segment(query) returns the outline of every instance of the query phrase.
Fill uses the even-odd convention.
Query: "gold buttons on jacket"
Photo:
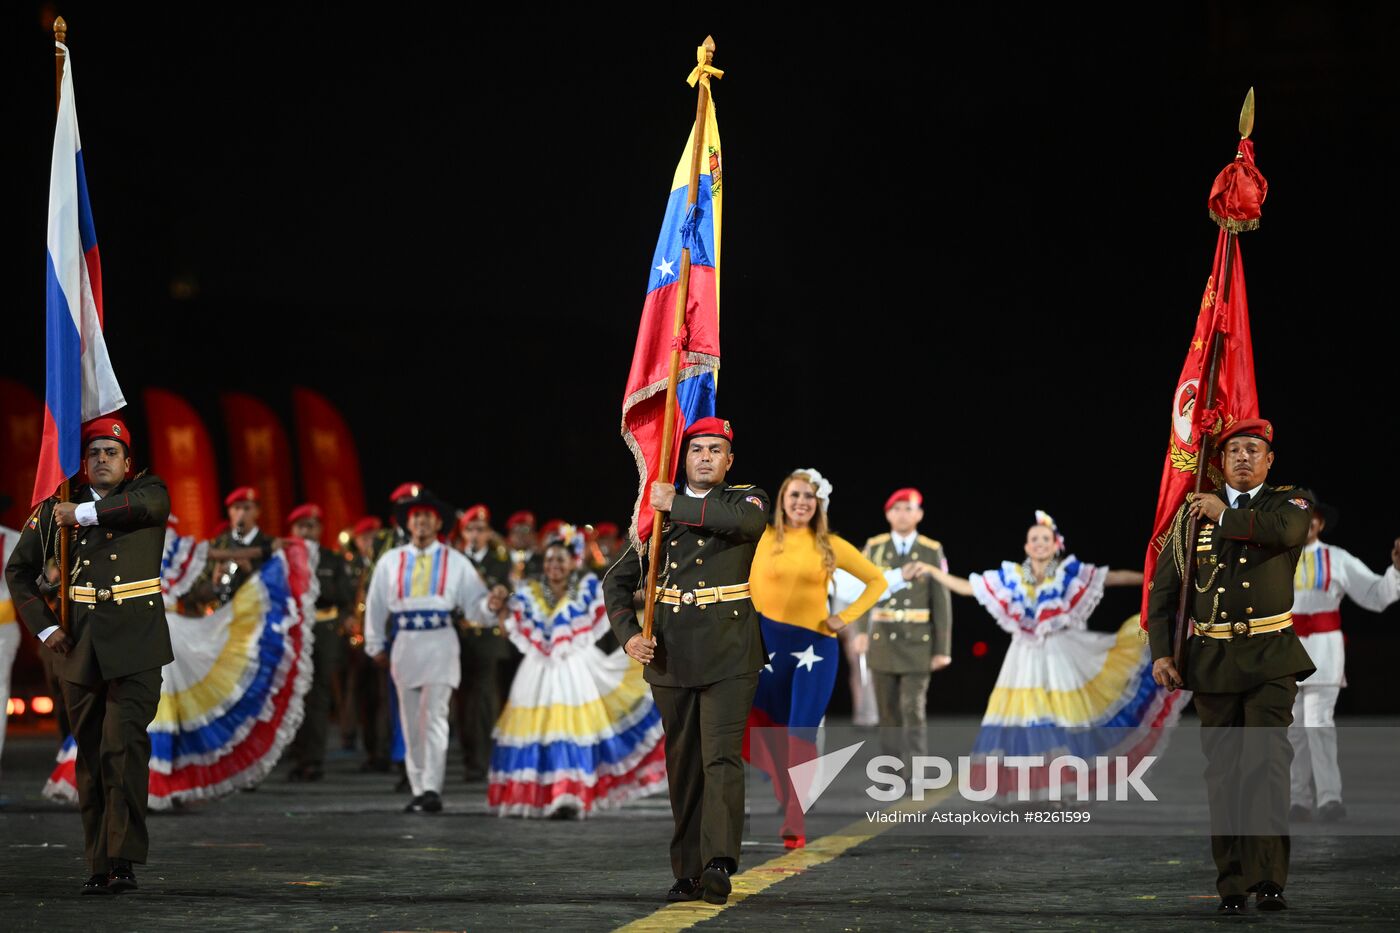
[[[879,640],[881,636],[881,633],[877,632],[875,632],[872,636],[873,641],[874,640]]]
[[[79,541],[80,546],[81,545],[85,545],[86,543],[86,539],[84,538]]]
[[[1245,581],[1241,584],[1243,588],[1247,589],[1251,586],[1249,581]]]
[[[109,555],[109,560],[114,561],[118,559],[118,555],[114,553]]]
[[[1252,607],[1247,607],[1245,610],[1246,614],[1248,615],[1252,614],[1254,610],[1253,609]]]
[[[697,542],[697,546],[704,546],[706,542],[702,539],[698,539]]]
[[[930,635],[926,634],[922,636],[922,641],[926,642],[930,641]]]
[[[697,586],[700,587],[704,587],[706,586],[705,582],[703,580],[699,581],[698,580]]]
[[[1247,557],[1243,556],[1239,558],[1239,563],[1242,564],[1247,564],[1248,560]]]
[[[1228,618],[1228,612],[1224,611],[1220,611],[1220,617],[1223,619]]]
[[[90,561],[86,559],[85,558],[82,562],[83,566],[88,566],[90,565]]]
[[[678,563],[674,562],[671,563],[671,568],[674,569],[678,569]]]
[[[680,609],[679,605],[673,607],[673,610],[672,608],[673,613],[679,613]]]
[[[115,576],[114,577],[114,582],[119,583],[121,582],[121,578],[119,575]]]
[[[1222,586],[1217,588],[1217,592],[1222,594],[1226,592],[1226,588]]]
[[[703,559],[699,558],[696,559],[696,564],[699,565],[703,565],[704,561]]]
[[[106,538],[107,540],[111,540],[114,536],[112,532],[108,532],[107,534],[106,532]]]
[[[889,634],[890,641],[891,640],[896,640],[898,636],[896,635],[898,634],[893,632]]]

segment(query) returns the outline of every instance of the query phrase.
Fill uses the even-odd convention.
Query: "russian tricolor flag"
[[[62,43],[55,43],[64,53],[64,68],[53,148],[47,238],[46,337],[46,406],[41,449],[34,492],[34,504],[54,494],[63,481],[77,473],[81,464],[81,427],[84,422],[112,412],[126,405],[110,360],[104,338],[100,260],[87,189],[74,97],[71,55]]]
[[[691,261],[684,328],[681,337],[681,365],[677,395],[678,408],[671,462],[676,467],[685,426],[715,414],[716,377],[719,367],[719,287],[722,167],[719,133],[712,98],[708,98],[696,204],[691,212],[687,208],[694,126],[677,166],[652,264],[643,311],[623,405],[622,433],[638,465],[640,485],[631,531],[634,541],[643,541],[651,534],[652,516],[647,490],[657,478],[675,315],[683,245],[690,248]]]

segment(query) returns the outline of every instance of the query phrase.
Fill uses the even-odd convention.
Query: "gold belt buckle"
[[[111,601],[113,595],[111,590],[103,588],[97,590],[95,595],[96,601],[101,602]]]
[[[1245,634],[1249,629],[1248,623],[1243,622],[1235,622],[1232,627],[1235,634]]]
[[[695,603],[696,597],[693,591],[687,591],[682,594],[680,598],[681,602],[687,605]]]

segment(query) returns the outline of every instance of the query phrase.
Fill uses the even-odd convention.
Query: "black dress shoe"
[[[424,812],[425,807],[424,802],[424,795],[417,795],[404,807],[404,812],[411,813],[420,812]]]
[[[1339,801],[1329,801],[1321,806],[1318,810],[1317,815],[1320,820],[1326,822],[1334,822],[1345,818],[1347,812],[1345,806]]]
[[[138,886],[130,860],[121,859],[113,859],[111,871],[108,877],[108,887],[112,893],[117,894],[136,890]]]
[[[1217,912],[1228,915],[1245,915],[1248,899],[1248,895],[1227,895],[1222,897]]]
[[[677,879],[665,897],[668,902],[681,902],[698,900],[701,896],[701,887],[700,880],[695,878]]]
[[[427,791],[421,797],[423,812],[433,813],[442,812],[443,806],[440,796],[437,792]]]
[[[1259,910],[1270,911],[1284,910],[1288,906],[1284,898],[1282,889],[1271,882],[1264,882],[1259,885],[1256,891],[1256,905]]]
[[[1312,818],[1312,813],[1308,808],[1298,804],[1293,804],[1290,808],[1288,818],[1290,822],[1309,822]]]
[[[109,886],[109,879],[107,874],[103,873],[94,873],[83,885],[80,892],[83,895],[109,895],[114,893]]]
[[[720,905],[725,904],[732,889],[730,877],[733,870],[728,859],[715,858],[711,860],[704,869],[701,878],[701,884],[703,888],[703,899],[708,903]]]

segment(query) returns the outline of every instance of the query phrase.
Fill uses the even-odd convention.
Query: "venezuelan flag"
[[[719,304],[722,185],[722,161],[720,137],[712,98],[708,96],[700,155],[699,179],[694,207],[688,209],[689,183],[696,130],[694,126],[676,167],[661,228],[649,269],[647,291],[623,404],[622,433],[637,462],[640,482],[632,529],[634,540],[644,540],[650,533],[652,514],[645,492],[658,473],[677,296],[681,283],[683,247],[691,250],[684,329],[681,335],[682,358],[677,397],[678,411],[671,462],[675,466],[686,425],[714,415],[717,374],[720,363],[719,332]]]

